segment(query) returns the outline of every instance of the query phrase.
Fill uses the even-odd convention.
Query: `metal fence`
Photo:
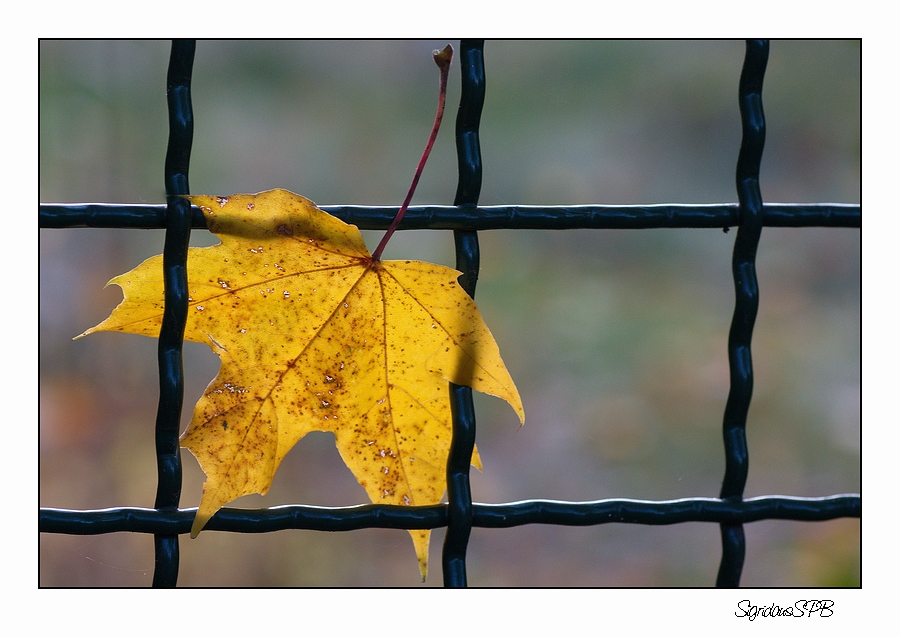
[[[479,229],[676,228],[736,228],[732,266],[736,299],[727,346],[730,370],[730,389],[724,411],[722,432],[726,467],[719,498],[694,497],[668,501],[646,501],[621,498],[586,502],[535,500],[501,504],[480,504],[472,501],[468,466],[475,441],[475,412],[470,388],[452,386],[453,438],[447,469],[448,504],[420,507],[373,505],[332,508],[295,505],[266,510],[222,509],[206,526],[211,530],[252,533],[289,529],[340,531],[366,528],[447,529],[443,549],[443,574],[445,586],[466,586],[466,551],[472,527],[503,528],[532,524],[584,526],[612,523],[667,525],[689,522],[710,522],[720,525],[722,552],[716,586],[739,586],[745,555],[744,524],[761,520],[821,521],[862,515],[859,494],[841,494],[824,497],[743,497],[749,467],[746,425],[754,383],[750,350],[759,301],[755,262],[762,226],[860,228],[860,206],[837,204],[764,204],[758,182],[766,130],[762,104],[762,87],[770,45],[764,40],[748,41],[739,86],[742,139],[736,166],[737,205],[702,205],[478,206],[482,177],[479,126],[485,95],[483,41],[462,40],[459,53],[463,82],[456,127],[459,179],[454,205],[410,207],[400,229],[445,229],[454,231],[457,264],[463,287],[473,296],[479,271]],[[170,134],[165,164],[166,205],[41,204],[40,228],[164,228],[165,311],[158,349],[160,392],[156,429],[158,487],[154,509],[124,507],[87,511],[41,508],[39,515],[39,532],[89,535],[127,531],[153,534],[156,554],[153,586],[175,586],[179,569],[179,536],[189,532],[195,509],[179,509],[182,478],[178,438],[183,399],[182,341],[188,306],[185,262],[191,229],[205,229],[202,213],[177,195],[189,193],[188,171],[193,133],[193,118],[190,87],[195,41],[173,41],[167,81]],[[386,229],[397,211],[397,207],[323,206],[326,211],[363,229]]]

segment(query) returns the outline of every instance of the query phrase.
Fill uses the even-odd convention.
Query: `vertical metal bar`
[[[759,302],[755,260],[762,227],[762,200],[759,185],[759,170],[765,139],[765,121],[761,99],[762,85],[768,59],[769,45],[768,40],[748,40],[739,87],[739,101],[742,124],[742,141],[736,169],[736,183],[739,202],[739,227],[736,234],[732,265],[736,297],[735,307],[728,342],[730,373],[730,388],[723,420],[723,432],[726,460],[726,468],[720,495],[721,499],[742,500],[749,463],[746,436],[746,420],[753,391],[753,375],[751,355],[751,340]],[[744,531],[742,524],[720,524],[723,552],[716,585],[720,587],[735,587],[739,585],[745,553]]]
[[[448,587],[466,587],[466,552],[472,525],[472,504],[469,472],[475,441],[475,415],[471,388],[451,384],[450,392],[453,432],[447,467],[448,511],[448,527],[443,549],[443,571],[444,585]],[[458,187],[454,202],[455,206],[476,206],[480,194],[482,170],[478,129],[484,100],[485,84],[483,53],[483,40],[462,40],[460,44],[460,63],[462,75],[462,92],[456,123],[456,136],[459,176]],[[474,297],[480,262],[477,233],[473,231],[454,231],[457,269],[461,271],[460,284],[469,295]]]
[[[167,197],[166,230],[163,258],[165,301],[158,350],[160,393],[156,424],[156,446],[158,465],[158,487],[155,505],[156,509],[177,509],[183,481],[178,438],[184,386],[182,350],[188,305],[187,254],[191,225],[190,202],[176,195],[189,194],[188,171],[193,131],[190,85],[195,48],[195,40],[173,40],[167,78],[167,96],[170,129],[165,164],[165,184]],[[178,535],[154,534],[155,566],[153,587],[174,587],[177,581],[179,562]]]

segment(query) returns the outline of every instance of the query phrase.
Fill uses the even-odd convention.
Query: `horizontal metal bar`
[[[475,505],[474,526],[489,528],[503,528],[536,523],[575,526],[594,525],[613,522],[649,525],[666,525],[689,522],[745,523],[771,519],[805,521],[821,521],[845,517],[861,517],[861,498],[854,494],[841,494],[818,498],[807,498],[783,496],[767,496],[738,501],[731,501],[713,498],[695,498],[667,501],[609,500],[579,503],[534,500],[502,505]]]
[[[204,527],[204,531],[211,530],[251,533],[258,533],[290,529],[333,531],[344,531],[372,528],[419,529],[446,526],[446,505],[423,507],[411,507],[387,505],[364,505],[334,508],[299,505],[288,505],[256,510],[227,508],[220,509]],[[131,532],[189,534],[197,509],[181,509],[175,512],[141,508],[112,508],[103,510],[81,511],[54,509],[40,509],[39,530],[43,532],[89,535],[127,531]]]
[[[746,523],[763,520],[821,521],[861,515],[861,497],[857,494],[841,494],[832,496],[811,498],[780,496],[767,496],[739,501],[729,501],[713,498],[695,498],[666,501],[650,501],[615,499],[586,502],[534,500],[503,504],[473,504],[473,527],[504,528],[529,524],[549,524],[571,526],[584,526],[611,523],[629,523],[649,525],[666,525],[689,522]],[[368,528],[433,529],[447,525],[447,504],[423,507],[408,507],[384,505],[365,505],[337,508],[291,505],[255,510],[223,508],[207,523],[205,530],[256,533],[293,529],[344,531]],[[140,508],[117,508],[83,511],[43,508],[39,512],[39,532],[90,535],[121,532],[188,534],[197,509],[170,511]]]
[[[501,229],[624,229],[675,228],[724,228],[738,226],[738,204],[661,204],[657,205],[501,206],[416,206],[408,209],[398,229],[496,230]],[[165,227],[166,205],[114,204],[85,203],[81,204],[41,204],[39,208],[39,227],[44,228],[74,228],[79,227],[161,229]],[[861,206],[852,204],[786,204],[772,203],[763,205],[763,225],[773,227],[861,227]],[[362,229],[386,229],[398,211],[396,206],[375,207],[338,205],[319,207],[331,214]],[[193,206],[192,228],[206,228],[201,211]]]

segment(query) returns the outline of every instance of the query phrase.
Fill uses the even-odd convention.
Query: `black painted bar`
[[[565,526],[586,526],[620,523],[660,526],[692,522],[739,524],[765,520],[784,520],[814,522],[861,516],[861,497],[856,493],[813,498],[782,496],[767,496],[737,501],[728,501],[712,498],[693,498],[664,501],[617,499],[583,502],[536,500],[499,504],[472,504],[472,525],[481,528],[509,528],[531,524],[547,524]],[[259,509],[222,508],[207,524],[203,531],[262,533],[293,529],[340,532],[371,528],[409,529],[432,529],[447,526],[448,504],[420,507],[369,504],[349,507],[318,507],[306,505],[290,505]],[[127,507],[84,511],[44,508],[39,511],[39,532],[89,535],[122,532],[188,534],[197,509],[163,510]]]
[[[769,44],[768,40],[748,40],[739,87],[739,101],[743,134],[736,169],[736,183],[740,209],[740,224],[736,234],[732,263],[736,300],[728,341],[728,352],[730,372],[730,388],[723,419],[723,433],[726,467],[719,498],[739,501],[743,496],[749,465],[749,455],[746,438],[747,416],[753,392],[753,374],[751,354],[751,340],[759,303],[759,294],[755,263],[763,222],[762,200],[759,184],[759,173],[765,138],[765,121],[762,105],[762,85],[768,60]],[[723,551],[716,583],[717,587],[735,587],[739,585],[746,549],[742,524],[723,523],[720,527]]]
[[[182,352],[188,305],[187,256],[192,220],[189,202],[180,196],[189,193],[188,172],[193,133],[193,120],[190,90],[191,74],[196,44],[194,40],[173,40],[167,79],[167,95],[170,129],[164,175],[168,202],[166,214],[166,231],[163,255],[164,310],[158,345],[160,392],[156,423],[156,447],[158,467],[158,485],[155,507],[161,510],[176,510],[179,504],[182,484],[179,438],[180,418],[183,404],[184,382]],[[156,587],[174,587],[177,582],[179,563],[178,536],[173,534],[155,534],[155,567],[152,585]]]
[[[423,229],[468,230],[526,229],[545,230],[588,229],[722,228],[739,226],[739,204],[726,204],[589,205],[569,206],[410,206],[399,226],[400,230]],[[166,205],[81,203],[77,204],[60,204],[46,203],[39,206],[39,227],[44,228],[115,228],[160,229],[165,227]],[[859,228],[861,224],[861,205],[833,203],[811,204],[769,203],[763,205],[763,225],[767,227],[824,227]],[[325,205],[319,207],[340,219],[364,229],[385,230],[398,212],[400,206],[381,206]],[[205,221],[199,208],[192,207],[192,228],[206,229]]]
[[[443,579],[445,587],[463,587],[467,585],[466,566],[466,554],[472,526],[472,500],[470,482],[470,466],[475,444],[476,422],[472,389],[450,383],[450,400],[452,419],[452,436],[447,465],[448,527],[442,554]],[[458,186],[454,201],[454,206],[474,208],[480,195],[482,176],[482,168],[479,138],[479,128],[485,93],[485,77],[483,51],[484,40],[461,40],[459,57],[462,79],[462,90],[456,124],[456,140],[458,163]],[[476,230],[454,230],[456,269],[463,273],[459,278],[460,286],[474,299],[480,264],[480,253]]]

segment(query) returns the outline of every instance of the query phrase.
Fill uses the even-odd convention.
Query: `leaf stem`
[[[433,51],[433,58],[440,70],[440,83],[438,105],[435,119],[429,139],[419,162],[411,184],[403,204],[372,255],[370,260],[374,263],[378,262],[388,241],[398,226],[406,211],[412,198],[424,168],[426,162],[436,139],[442,119],[445,106],[447,83],[453,52],[452,46],[448,44],[442,51]]]

